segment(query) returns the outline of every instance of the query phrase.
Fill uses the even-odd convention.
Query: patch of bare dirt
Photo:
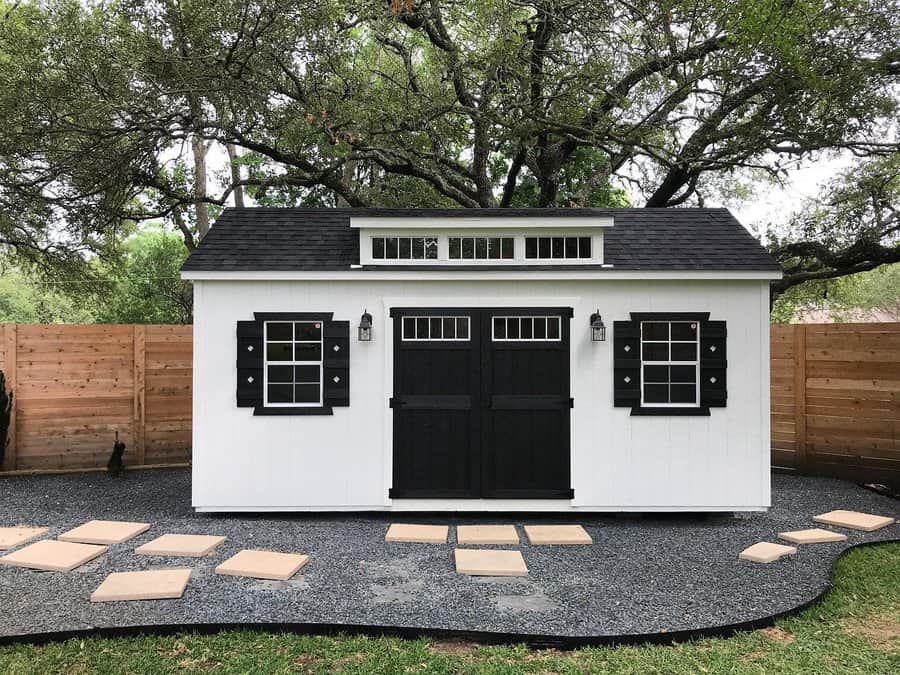
[[[796,638],[794,634],[779,627],[773,626],[761,629],[758,632],[768,639],[777,642],[787,644],[795,642]]]
[[[475,644],[467,641],[454,639],[447,639],[445,640],[435,640],[429,646],[429,650],[434,652],[455,655],[469,655],[475,649]]]
[[[849,634],[862,638],[874,647],[891,651],[900,651],[900,616],[882,615],[869,617],[864,621],[856,621],[846,624],[845,628]]]

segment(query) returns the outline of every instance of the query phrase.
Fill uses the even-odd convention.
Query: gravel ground
[[[813,527],[812,515],[839,508],[900,517],[900,502],[843,481],[773,475],[773,509],[744,519],[723,515],[572,516],[548,517],[333,515],[200,515],[190,508],[190,474],[186,471],[143,471],[115,480],[103,474],[0,478],[0,525],[32,524],[49,526],[51,537],[94,518],[152,522],[152,529],[69,574],[0,567],[0,639],[36,633],[153,625],[289,623],[408,628],[416,630],[474,632],[585,640],[703,630],[758,620],[803,605],[827,589],[835,559],[845,548],[866,542],[900,539],[898,523],[871,534],[846,530],[847,542],[801,546],[797,554],[766,566],[737,560],[739,551],[754,542],[774,539],[778,531]],[[527,578],[472,578],[456,574],[453,567],[454,529],[448,545],[390,544],[383,541],[386,527],[390,522],[517,523],[523,542],[520,547],[530,571]],[[167,567],[192,566],[194,573],[182,599],[91,604],[88,596],[110,572]],[[215,566],[244,547],[307,552],[312,560],[288,583],[214,575]],[[210,556],[200,559],[135,556],[132,549],[166,532],[226,535],[228,541]],[[523,522],[577,522],[583,524],[596,542],[588,547],[533,547],[524,542]]]

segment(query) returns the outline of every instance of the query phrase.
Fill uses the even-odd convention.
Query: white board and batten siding
[[[465,281],[441,280],[195,280],[193,475],[193,505],[200,511],[354,510],[651,511],[760,511],[770,506],[768,279],[614,279],[509,280],[501,278]],[[564,306],[573,308],[571,351],[571,449],[573,500],[390,500],[392,449],[392,328],[390,307],[441,307]],[[613,407],[612,322],[629,319],[630,312],[710,312],[710,319],[727,321],[728,407],[712,409],[710,416],[631,416],[629,408]],[[236,321],[252,320],[254,312],[334,312],[334,319],[351,321],[350,405],[325,416],[254,416],[251,408],[236,408]],[[591,343],[588,316],[598,308],[609,330],[607,342]],[[374,337],[368,344],[356,341],[356,327],[365,308],[373,315]]]

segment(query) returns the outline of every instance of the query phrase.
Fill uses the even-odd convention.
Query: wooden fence
[[[129,325],[0,325],[0,365],[16,398],[5,470],[52,470],[103,468],[108,458],[117,430],[127,445],[126,464],[133,466],[185,463],[190,457],[192,349],[191,326]],[[772,464],[806,473],[830,475],[858,480],[900,484],[900,323],[874,324],[789,325],[772,327]]]
[[[14,392],[14,417],[3,469],[10,470],[45,470],[88,469],[106,466],[117,431],[127,446],[125,460],[127,466],[185,463],[190,458],[192,369],[192,331],[190,326],[138,325],[26,325],[0,324],[0,367],[7,376],[7,387]]]
[[[816,475],[827,475],[859,481],[900,485],[900,323],[874,323],[870,324],[822,324],[773,326],[771,332],[771,405],[773,465]]]

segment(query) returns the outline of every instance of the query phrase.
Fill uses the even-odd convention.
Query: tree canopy
[[[63,261],[86,249],[102,254],[126,222],[161,217],[179,229],[189,249],[205,233],[215,209],[246,192],[259,203],[370,206],[593,206],[626,204],[623,184],[647,206],[697,205],[715,197],[723,181],[746,175],[780,177],[791,167],[827,152],[844,151],[872,160],[864,166],[882,169],[897,157],[898,78],[900,74],[900,8],[896,0],[412,0],[365,4],[346,0],[169,0],[84,3],[68,0],[7,4],[0,8],[0,240],[25,255]],[[896,238],[835,257],[869,235],[859,220],[860,229],[831,239],[815,228],[800,228],[772,249],[792,266],[783,289],[829,267],[835,275],[888,261],[896,250]],[[227,149],[230,167],[223,175],[206,176],[210,148]]]

